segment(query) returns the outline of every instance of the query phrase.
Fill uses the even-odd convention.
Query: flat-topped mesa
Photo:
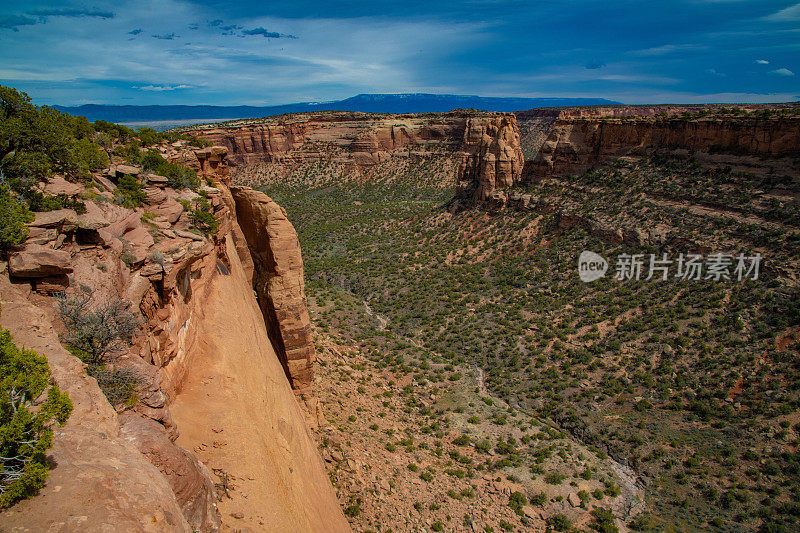
[[[494,196],[501,195],[503,190],[509,188],[521,178],[524,160],[516,118],[511,114],[497,117],[468,119],[463,137],[461,162],[457,170],[457,184],[456,197],[459,202],[469,205],[487,201]]]
[[[379,114],[348,112],[308,113],[193,127],[187,132],[228,148],[230,162],[232,166],[256,163],[280,163],[293,164],[324,159],[358,167],[370,167],[395,157],[402,158],[413,156],[439,158],[457,155],[463,143],[466,124],[470,119],[487,120],[500,116],[496,113],[463,110],[444,113],[408,114]]]
[[[524,136],[523,143],[528,160],[523,180],[534,180],[581,173],[593,167],[621,157],[646,157],[658,152],[670,152],[677,156],[692,157],[705,166],[728,166],[737,170],[754,174],[778,171],[791,175],[799,171],[795,157],[800,151],[800,117],[796,112],[796,107],[786,104],[776,110],[761,106],[740,106],[733,110],[719,106],[629,106],[551,110],[535,110],[517,113]]]

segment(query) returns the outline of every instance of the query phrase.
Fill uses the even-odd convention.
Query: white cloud
[[[796,4],[767,16],[763,19],[772,22],[779,22],[800,21],[800,4]]]
[[[762,59],[758,59],[754,61],[757,64],[765,65],[769,64],[769,61],[767,60]]]
[[[661,56],[676,52],[702,49],[707,47],[694,44],[668,44],[660,46],[631,52],[635,55],[642,56]]]
[[[311,98],[328,100],[351,96],[358,92],[408,92],[441,90],[430,85],[442,83],[434,68],[445,58],[485,42],[487,23],[463,23],[377,18],[335,19],[297,19],[265,17],[224,20],[224,24],[266,28],[298,39],[258,39],[224,34],[217,28],[201,23],[191,32],[187,29],[193,21],[212,20],[217,13],[183,0],[142,0],[136,3],[120,3],[113,20],[94,21],[56,17],[47,22],[47,32],[25,27],[2,36],[5,59],[0,63],[0,76],[17,86],[25,86],[38,103],[69,103],[85,97],[88,86],[104,85],[97,103],[118,103],[122,97],[133,98],[136,103],[161,103],[167,95],[185,92],[194,102],[278,104]],[[68,86],[48,87],[42,81],[75,80]],[[174,34],[174,40],[161,40],[149,36]],[[133,41],[130,31],[143,30]],[[152,17],[153,12],[165,13],[163,17]]]
[[[133,88],[146,91],[160,92],[163,91],[172,91],[176,90],[192,88],[192,85],[182,84],[176,85],[153,85],[137,86],[133,86]]]
[[[781,76],[790,77],[795,76],[794,72],[793,72],[787,68],[782,68],[774,70],[773,70],[768,73]]]

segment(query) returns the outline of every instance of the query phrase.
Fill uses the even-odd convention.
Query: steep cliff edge
[[[509,187],[519,180],[523,170],[524,160],[516,118],[511,114],[481,112],[468,110],[445,113],[386,115],[359,113],[311,113],[196,127],[187,131],[228,148],[232,164],[238,165],[236,181],[244,183],[263,180],[282,169],[313,163],[330,164],[330,174],[346,177],[364,175],[390,165],[401,165],[410,161],[421,162],[420,167],[399,167],[398,174],[411,177],[418,184],[457,188],[458,205],[467,206],[486,200],[498,191]],[[314,175],[323,175],[329,171],[315,168]]]
[[[229,237],[225,246],[231,261],[229,273],[216,275],[208,287],[202,314],[193,326],[203,331],[202,342],[194,352],[189,370],[172,407],[173,415],[182,432],[177,443],[191,450],[225,482],[227,488],[219,503],[223,524],[236,529],[248,528],[253,531],[349,531],[349,527],[339,506],[315,445],[304,422],[303,415],[284,374],[284,370],[270,342],[261,312],[232,241]]]
[[[262,292],[276,308],[274,328],[282,335],[272,342],[252,289],[259,272],[236,216],[237,207],[228,187],[225,147],[196,150],[164,144],[154,147],[168,158],[198,168],[205,183],[195,191],[171,189],[165,177],[120,164],[94,176],[98,187],[85,197],[85,215],[69,210],[36,214],[27,245],[11,254],[7,274],[2,275],[3,325],[17,335],[17,341],[49,357],[55,380],[71,395],[77,407],[66,427],[56,433],[51,478],[39,495],[3,513],[3,523],[32,530],[63,529],[70,530],[215,531],[245,524],[254,530],[349,531],[273,342],[285,353],[309,352],[304,374],[295,376],[292,383],[309,385],[314,351],[309,334],[293,339],[292,312],[308,321],[303,294],[302,264],[295,234],[288,221],[271,225],[270,257],[277,257],[281,275]],[[96,303],[122,297],[140,317],[141,326],[130,347],[108,366],[111,371],[124,370],[136,376],[134,389],[112,406],[80,360],[65,351],[52,325],[63,330],[51,296],[62,293],[70,297],[90,294]],[[142,206],[129,208],[118,205],[121,175],[139,175]],[[82,192],[82,187],[57,176],[42,186],[47,190],[58,188]],[[245,479],[254,478],[257,486],[242,494]],[[287,306],[286,290],[302,299]],[[295,247],[287,252],[282,247],[294,239]]]
[[[236,206],[236,215],[244,234],[255,268],[253,283],[266,324],[269,336],[293,388],[303,390],[311,385],[313,378],[314,346],[311,337],[311,327],[305,295],[302,258],[297,234],[282,208],[263,193],[246,187],[230,187]]]
[[[184,517],[171,487],[159,471],[121,433],[116,413],[103,395],[94,379],[86,375],[81,362],[62,347],[52,323],[52,317],[29,301],[30,291],[28,285],[16,286],[10,283],[7,276],[0,276],[1,305],[0,325],[10,331],[18,344],[47,357],[54,379],[61,389],[69,394],[74,406],[73,413],[65,426],[56,431],[51,457],[54,467],[45,486],[38,495],[0,513],[0,522],[4,531],[168,531],[191,532],[192,528]]]
[[[464,154],[457,172],[457,183],[456,196],[457,200],[469,204],[486,201],[497,191],[511,187],[521,176],[524,163],[524,158],[520,142],[520,136],[516,119],[512,114],[490,119],[469,119],[464,132],[464,139],[461,150]]]
[[[693,107],[689,106],[622,106],[603,108],[581,108],[558,110],[536,110],[517,114],[524,134],[522,142],[528,158],[523,179],[533,180],[569,174],[578,174],[596,165],[621,157],[631,156],[636,157],[649,156],[655,153],[668,153],[684,157],[690,156],[709,166],[730,166],[740,170],[757,174],[777,171],[789,174],[797,171],[797,155],[800,151],[800,120],[794,107],[781,108],[781,112],[757,106],[730,108],[734,111],[716,106]]]

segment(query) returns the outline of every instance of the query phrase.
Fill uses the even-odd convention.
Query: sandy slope
[[[224,530],[281,531],[350,531],[349,527],[339,506],[314,443],[304,422],[302,413],[269,341],[260,311],[251,288],[247,282],[230,239],[227,243],[229,257],[233,260],[231,275],[216,273],[210,284],[207,303],[195,326],[204,333],[201,349],[188,361],[189,373],[172,407],[172,414],[181,432],[178,444],[195,452],[200,460],[217,473],[223,471],[230,476],[230,498],[223,498],[219,505]]]

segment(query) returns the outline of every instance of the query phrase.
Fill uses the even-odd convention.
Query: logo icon
[[[596,253],[589,251],[584,251],[579,255],[578,266],[578,273],[581,280],[586,283],[595,281],[603,277],[608,269],[608,263],[605,258]]]

